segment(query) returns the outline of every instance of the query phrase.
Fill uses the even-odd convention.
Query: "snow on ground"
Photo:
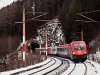
[[[14,70],[10,71],[3,72],[2,71],[0,75],[10,75],[10,74],[25,70],[27,70],[31,68],[37,67],[38,66],[43,65],[45,66],[43,66],[39,68],[27,71],[23,73],[18,74],[21,75],[26,75],[34,73],[32,74],[35,75],[41,75],[47,72],[48,72],[61,64],[61,61],[60,60],[56,58],[52,58],[48,57],[47,60],[46,60],[43,62],[39,63],[35,65],[33,65],[26,67]],[[74,62],[73,64],[73,62],[69,60],[70,65],[68,69],[60,75],[68,75],[70,74],[69,73],[71,74],[69,75],[80,75],[84,75],[86,67],[85,66],[83,63],[76,63],[76,67],[75,64]],[[89,60],[86,60],[85,65],[86,63],[87,69],[87,75],[100,75],[100,64],[97,63]],[[56,59],[56,62],[57,60],[56,64],[54,64]],[[73,70],[74,66],[76,68]],[[73,72],[71,73],[70,73],[71,71]],[[40,72],[38,71],[41,70]],[[45,63],[46,65],[44,65]]]
[[[100,75],[100,64],[96,63],[98,62],[92,62],[94,61],[86,60],[92,64],[92,67],[88,68],[88,75]]]
[[[72,75],[83,75],[85,72],[85,68],[84,64],[80,63],[77,63],[75,69],[71,74]]]
[[[87,74],[90,75],[97,75],[96,72],[96,68],[91,65],[91,63],[88,63],[86,64],[88,68],[87,69]]]
[[[49,58],[43,62],[39,63],[35,65],[31,65],[27,67],[17,69],[9,71],[1,72],[0,75],[9,75],[13,73],[19,72],[25,70],[39,66],[44,64],[50,61],[52,59],[50,58]]]
[[[70,67],[67,69],[69,70],[67,70],[63,73],[60,75],[69,75],[69,74],[70,73],[70,74],[71,75],[84,75],[86,67],[85,67],[83,63],[76,63],[76,64],[75,70],[71,71],[73,70],[72,69],[74,68],[75,64],[75,63],[74,63],[70,61]],[[86,75],[100,75],[100,64],[97,63],[89,60],[88,59],[85,63],[87,67],[87,71]],[[72,71],[72,72],[71,74],[70,72]],[[90,63],[89,64],[89,62],[90,62]]]

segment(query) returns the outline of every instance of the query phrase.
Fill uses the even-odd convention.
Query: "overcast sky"
[[[10,4],[14,1],[17,1],[15,0],[0,0],[0,10],[3,6],[4,7]]]

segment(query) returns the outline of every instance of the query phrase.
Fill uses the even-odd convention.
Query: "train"
[[[84,41],[72,41],[72,42],[68,44],[64,44],[54,47],[49,47],[45,48],[47,47],[40,48],[36,48],[35,50],[40,52],[41,53],[48,55],[48,54],[51,55],[57,55],[63,57],[68,58],[74,61],[75,62],[84,62],[87,58],[87,52],[88,54],[86,44]]]

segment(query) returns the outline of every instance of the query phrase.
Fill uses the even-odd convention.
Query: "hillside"
[[[0,51],[0,55],[4,56],[5,55],[9,53],[9,52],[13,52],[18,46],[22,41],[22,24],[17,24],[14,22],[22,22],[22,10],[24,4],[25,7],[26,12],[32,12],[33,10],[32,11],[33,2],[35,1],[35,11],[38,12],[49,12],[48,14],[37,18],[38,19],[46,20],[50,20],[54,18],[58,13],[58,9],[59,11],[61,4],[62,6],[61,2],[58,2],[58,0],[18,0],[17,1],[12,3],[12,4],[7,6],[7,7],[2,8],[0,11],[0,49],[1,47]],[[37,28],[38,28],[45,23],[44,21],[28,20],[31,19],[37,16],[42,15],[40,14],[42,13],[33,15],[33,13],[26,13],[26,39],[29,40],[31,38],[35,38],[37,35]]]

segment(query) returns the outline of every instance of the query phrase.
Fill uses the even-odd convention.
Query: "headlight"
[[[73,54],[75,54],[74,51]]]
[[[86,51],[85,54],[87,53]]]

